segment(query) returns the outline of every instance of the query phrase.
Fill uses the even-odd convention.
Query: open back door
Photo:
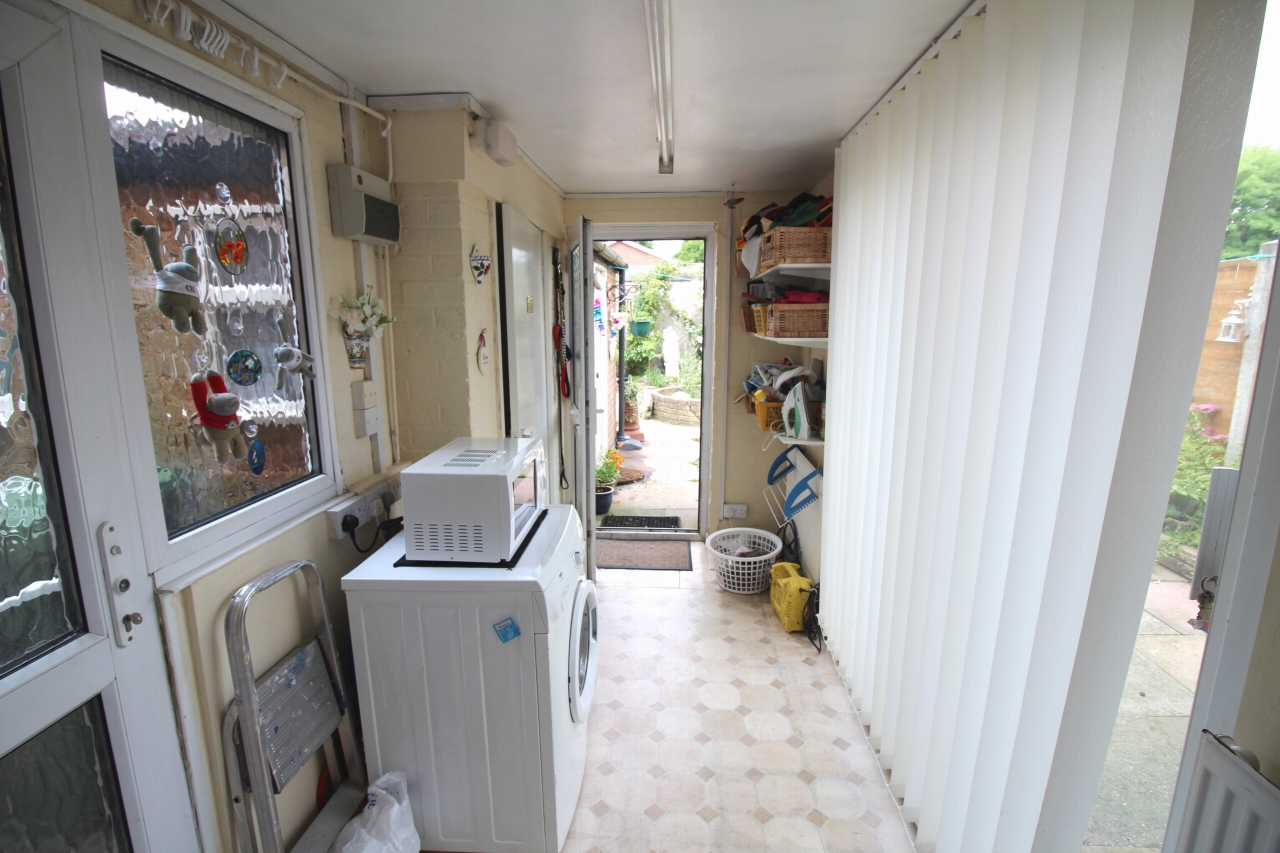
[[[595,465],[594,452],[597,417],[597,403],[594,398],[593,313],[592,250],[591,221],[580,216],[569,237],[568,262],[568,291],[572,333],[571,342],[573,361],[573,433],[575,484],[575,504],[584,524],[586,541],[586,565],[589,578],[595,578]]]

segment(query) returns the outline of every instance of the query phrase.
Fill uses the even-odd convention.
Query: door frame
[[[1162,853],[1173,853],[1178,842],[1204,729],[1220,735],[1233,735],[1249,669],[1280,533],[1280,325],[1279,299],[1273,298],[1269,303],[1262,346],[1232,516],[1212,619],[1206,640],[1201,667],[1164,840]]]
[[[594,349],[591,334],[591,295],[594,291],[593,276],[593,221],[579,215],[574,226],[569,228],[565,244],[566,310],[570,332],[569,344],[573,363],[572,394],[570,409],[570,421],[573,433],[574,503],[583,526],[584,560],[587,578],[594,581],[596,577],[595,553],[596,533],[594,509],[595,479],[594,434],[596,422],[594,376]]]
[[[716,321],[718,270],[717,248],[719,243],[716,225],[710,222],[686,222],[682,223],[642,224],[593,223],[593,240],[602,242],[608,240],[657,240],[702,239],[704,243],[703,351],[702,364],[702,401],[700,422],[699,501],[697,533],[631,533],[624,531],[610,531],[609,538],[636,539],[682,539],[702,541],[710,531],[711,484],[714,461],[712,434],[716,419],[714,408],[715,371],[717,364],[715,349],[718,331]],[[723,500],[726,459],[721,459],[718,471],[718,493]]]
[[[22,10],[0,0],[0,53],[17,59],[1,60],[5,113],[24,264],[70,545],[87,631],[0,680],[0,753],[6,753],[93,697],[101,699],[130,837],[138,852],[200,849],[175,716],[157,609],[138,529],[132,472],[124,455],[102,449],[124,446],[124,402],[113,392],[116,355],[104,317],[111,289],[98,255],[98,226],[87,203],[92,179],[85,149],[73,34],[77,17],[41,0],[24,0]],[[142,620],[130,630],[134,640],[123,647],[116,640],[97,529],[109,519],[119,526],[121,551],[112,562],[113,576],[127,575],[135,592],[119,596]],[[24,38],[37,47],[15,53],[5,42]]]

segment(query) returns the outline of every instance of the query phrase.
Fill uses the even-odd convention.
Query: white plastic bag
[[[368,802],[365,808],[344,827],[331,847],[331,853],[420,853],[420,839],[415,828],[408,796],[406,775],[402,772],[392,772],[384,775],[371,784],[368,790]]]

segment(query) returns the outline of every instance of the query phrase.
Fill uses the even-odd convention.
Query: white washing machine
[[[428,566],[405,564],[402,533],[341,580],[349,608],[360,715],[370,777],[397,770],[407,773],[415,822],[425,850],[554,853],[564,845],[585,770],[587,720],[596,676],[598,622],[595,586],[584,577],[582,525],[573,506],[549,506],[509,568],[461,563]]]

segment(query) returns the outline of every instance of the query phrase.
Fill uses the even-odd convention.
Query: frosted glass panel
[[[286,135],[130,66],[105,58],[105,89],[135,320],[148,396],[148,413],[167,530],[171,537],[317,473],[310,382],[299,368],[309,347],[301,312]],[[215,401],[239,408],[224,413]]]
[[[0,851],[43,853],[128,853],[132,851],[100,700],[96,697],[0,758]]]
[[[65,530],[37,360],[30,320],[21,249],[9,179],[7,144],[0,144],[0,389],[0,676],[9,673],[84,631],[83,617]],[[0,827],[0,850],[11,849],[5,846]]]

